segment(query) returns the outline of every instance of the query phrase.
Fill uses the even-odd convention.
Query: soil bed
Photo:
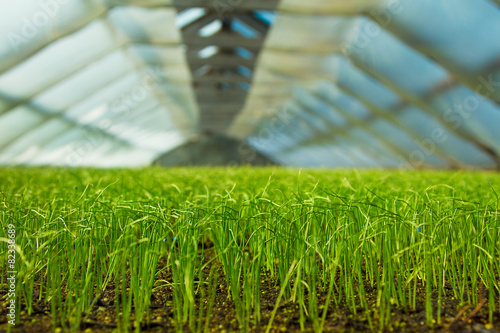
[[[417,300],[415,310],[392,306],[390,325],[382,331],[391,332],[469,332],[487,333],[500,332],[500,316],[497,310],[494,316],[493,324],[488,324],[487,293],[483,291],[481,300],[477,306],[462,304],[455,298],[451,296],[453,292],[448,285],[445,289],[448,293],[442,296],[441,323],[433,323],[432,328],[426,324],[425,299],[425,287],[417,286]],[[224,285],[224,273],[220,264],[214,264],[218,273],[218,279],[215,297],[207,327],[207,313],[210,291],[205,283],[203,291],[198,287],[196,294],[196,312],[203,311],[201,322],[201,332],[239,332],[240,330],[233,301]],[[90,313],[85,314],[80,327],[81,332],[114,332],[118,330],[115,301],[116,292],[114,283],[110,283],[96,301]],[[172,287],[164,286],[155,290],[151,298],[149,323],[144,322],[141,328],[141,332],[172,332],[176,330],[174,319]],[[324,332],[371,332],[365,311],[360,307],[355,315],[346,304],[337,304],[330,300],[324,328]],[[27,314],[24,302],[21,309],[20,324],[10,328],[12,332],[31,332],[35,333],[52,332],[52,318],[50,314],[50,304],[40,299],[39,288],[35,286],[32,316]],[[300,313],[298,305],[288,300],[281,300],[270,332],[315,332],[311,320],[306,319],[303,331],[300,325]],[[261,284],[261,321],[257,324],[253,317],[249,332],[265,332],[280,292],[277,282],[267,274],[263,273]],[[374,327],[377,328],[376,289],[365,285],[366,296],[369,302]],[[0,304],[0,332],[7,332],[6,305],[3,299]],[[319,289],[317,301],[319,305],[318,314],[322,316],[327,294]],[[158,274],[156,280],[172,281],[171,270],[164,270]],[[182,332],[197,332],[197,327],[193,330],[187,324],[182,328]],[[434,317],[436,317],[437,293],[433,292]],[[210,265],[204,268],[204,276],[208,277],[211,269]],[[134,323],[133,304],[129,322]],[[166,264],[166,258],[161,258],[159,268]],[[64,332],[60,326],[55,332]],[[206,260],[211,257],[205,254]],[[130,330],[134,330],[133,323]],[[201,295],[206,295],[202,300]]]

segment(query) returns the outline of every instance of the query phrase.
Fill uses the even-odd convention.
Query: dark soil
[[[431,328],[426,324],[425,303],[425,288],[420,285],[417,289],[417,301],[415,309],[391,308],[391,321],[382,331],[391,332],[469,332],[485,333],[500,332],[500,314],[497,307],[492,325],[488,323],[488,312],[487,293],[482,290],[478,306],[463,304],[452,296],[451,288],[446,288],[442,300],[441,323],[434,323]],[[115,286],[112,282],[102,293],[95,302],[91,312],[83,315],[80,330],[84,332],[116,332],[118,328],[116,323]],[[228,295],[222,268],[217,266],[219,277],[208,332],[236,332],[240,331],[232,299]],[[141,329],[145,332],[175,332],[173,306],[173,294],[171,288],[165,286],[156,290],[151,298],[149,324],[145,321]],[[327,312],[324,332],[371,332],[366,312],[360,307],[355,315],[346,304],[337,304],[331,299]],[[28,316],[25,304],[22,304],[19,324],[10,328],[12,332],[53,332],[50,303],[44,302],[44,296],[40,301],[39,287],[35,285],[33,313]],[[280,291],[276,282],[264,273],[261,284],[261,319],[260,324],[253,321],[250,328],[250,332],[265,332]],[[297,304],[283,299],[280,304],[270,332],[300,332],[300,312]],[[197,311],[203,309],[202,328],[204,325],[210,292],[207,285],[203,291],[198,290],[196,295]],[[376,289],[365,286],[371,309],[372,326],[378,331],[378,312],[376,306]],[[6,332],[7,326],[5,291],[0,291],[0,332]],[[326,298],[326,292],[318,292],[319,316],[322,315]],[[158,274],[157,279],[172,281],[171,271],[165,270]],[[313,332],[313,322],[306,319],[304,332]],[[434,317],[436,319],[437,294],[433,301]],[[208,279],[210,267],[204,269],[204,276]],[[134,323],[133,304],[129,322]],[[182,329],[183,333],[193,331],[186,325]],[[166,259],[162,259],[158,267],[164,267]],[[63,328],[56,328],[55,332],[63,332]]]

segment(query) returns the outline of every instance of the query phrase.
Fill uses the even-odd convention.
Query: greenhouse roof
[[[354,167],[375,167],[500,168],[500,0],[203,0],[145,0],[141,1],[71,0],[2,0],[0,6],[0,164],[92,166],[106,167],[147,165],[163,154],[187,142],[194,136],[212,133],[228,135],[242,140],[277,163],[296,166]]]

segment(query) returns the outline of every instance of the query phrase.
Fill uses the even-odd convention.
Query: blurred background
[[[271,165],[318,167],[423,168],[456,169],[500,169],[500,0],[171,0],[114,1],[98,0],[0,0],[0,165],[34,165],[116,167],[132,167],[152,165]]]

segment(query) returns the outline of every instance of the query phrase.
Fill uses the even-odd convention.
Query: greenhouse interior
[[[500,0],[0,0],[0,332],[21,332],[500,332]]]

